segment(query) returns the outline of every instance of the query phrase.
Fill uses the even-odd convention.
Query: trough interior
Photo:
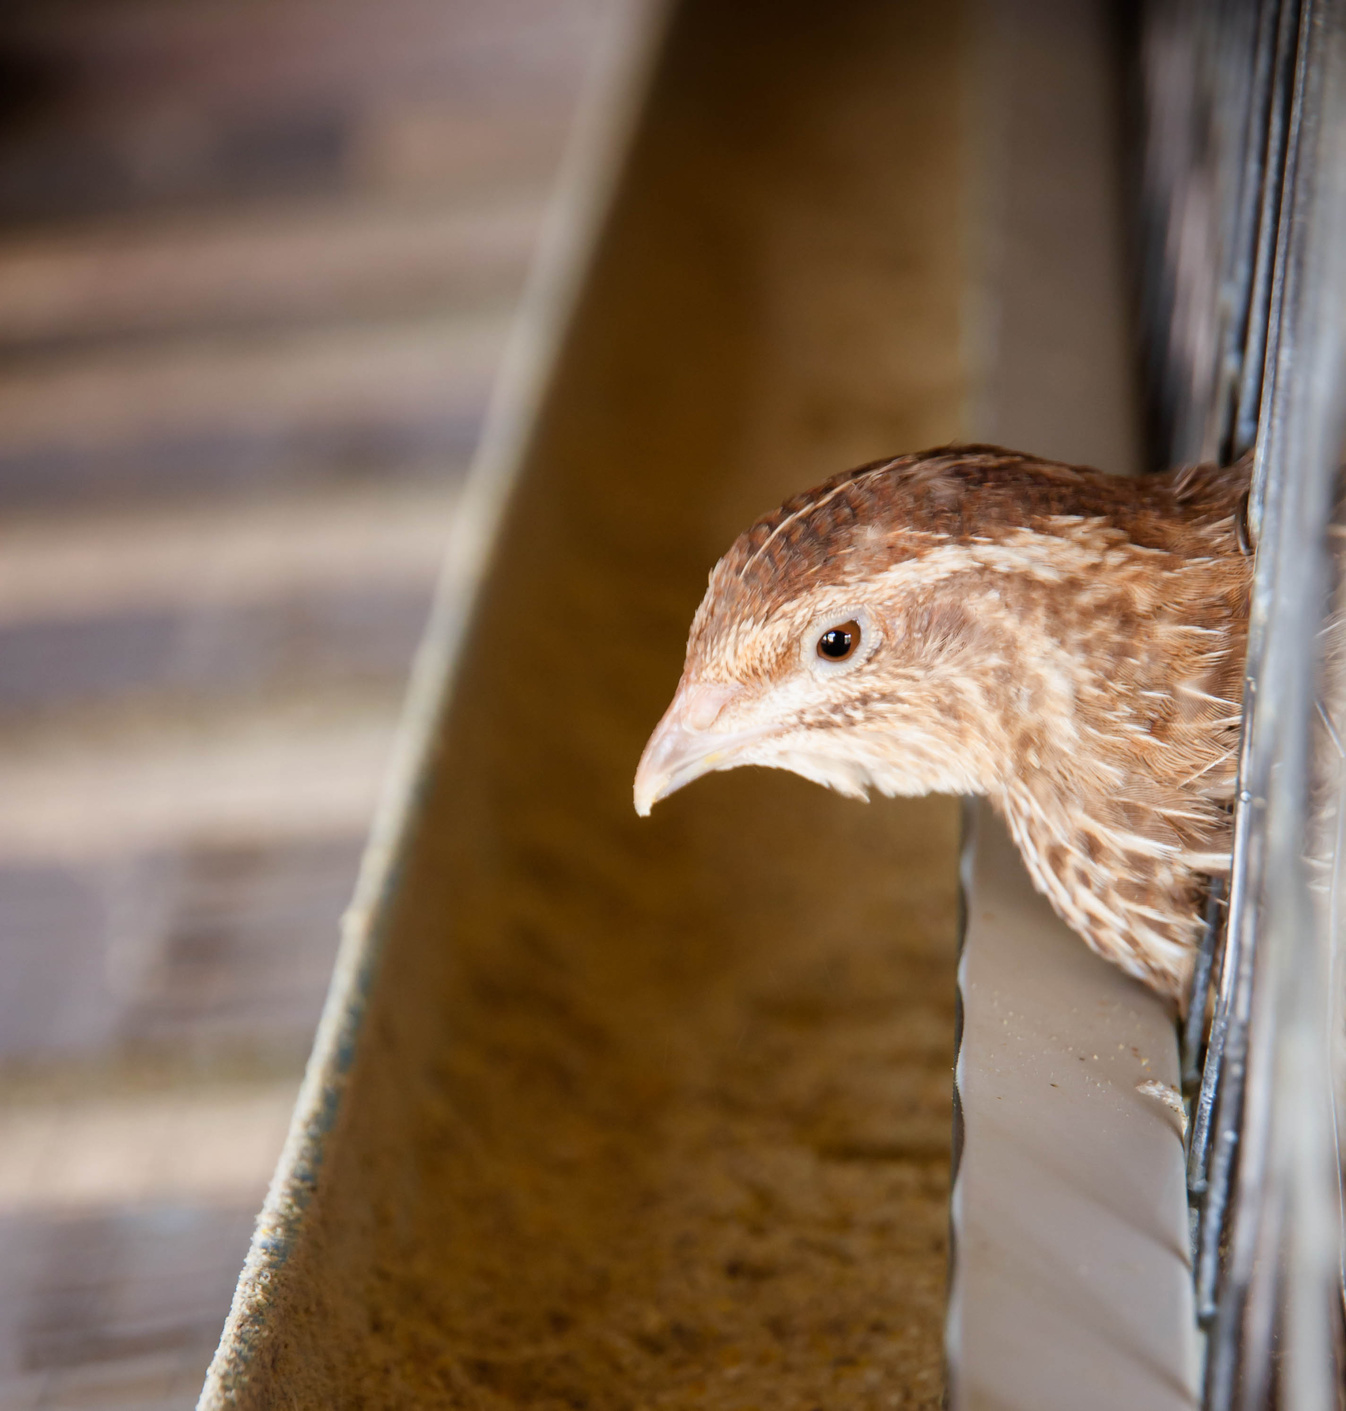
[[[752,770],[710,778],[636,819],[630,785],[640,749],[677,683],[687,628],[711,566],[736,533],[787,495],[849,465],[955,438],[965,391],[960,349],[964,36],[958,7],[873,0],[688,0],[675,16],[634,148],[484,588],[400,879],[371,1006],[305,1229],[274,1285],[267,1335],[238,1401],[259,1406],[641,1407],[937,1407],[941,1397],[955,993],[957,806],[949,799],[849,802],[783,774]]]

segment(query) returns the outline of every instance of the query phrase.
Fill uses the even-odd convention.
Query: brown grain
[[[732,528],[833,466],[893,444],[925,444],[955,434],[962,389],[958,357],[959,21],[949,7],[852,0],[836,5],[697,2],[684,7],[623,194],[470,641],[346,1100],[301,1241],[275,1284],[268,1331],[236,1399],[244,1406],[551,1408],[937,1407],[940,1399],[954,996],[956,808],[947,800],[886,803],[865,811],[784,776],[733,776],[672,802],[652,824],[631,814],[630,777],[647,727],[678,677],[686,622]]]

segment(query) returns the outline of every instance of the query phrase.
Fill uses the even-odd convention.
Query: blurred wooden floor
[[[282,1138],[452,508],[606,0],[117,0],[31,1],[0,16],[0,1409],[192,1406]]]

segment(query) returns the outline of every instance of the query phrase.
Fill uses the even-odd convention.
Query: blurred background
[[[424,621],[450,518],[607,0],[10,0],[0,15],[0,1407],[191,1407],[217,1339],[311,1040],[412,654]]]

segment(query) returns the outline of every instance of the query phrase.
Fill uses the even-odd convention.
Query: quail
[[[1183,1007],[1211,878],[1228,871],[1252,567],[1245,518],[1251,468],[1203,466],[1139,478],[1116,477],[987,446],[954,446],[874,462],[795,497],[742,534],[716,566],[692,623],[681,681],[641,758],[634,786],[638,813],[705,773],[752,764],[786,769],[851,796],[945,793],[986,796],[1005,820],[1035,884],[1063,919],[1097,952]]]

